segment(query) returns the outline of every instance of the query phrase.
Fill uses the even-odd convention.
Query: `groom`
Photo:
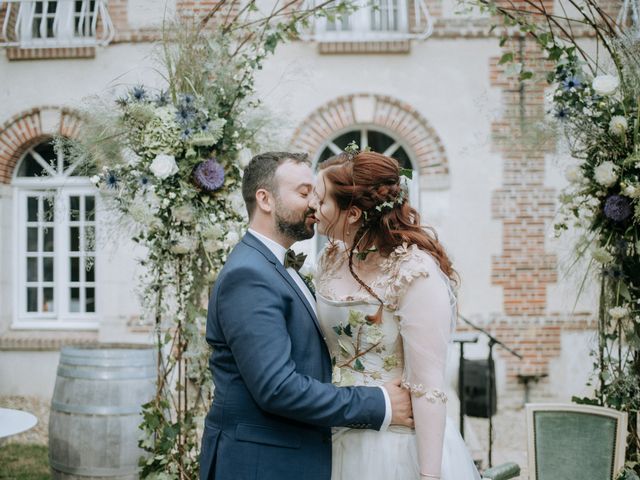
[[[213,348],[210,364],[215,384],[215,397],[205,422],[200,461],[200,480],[331,480],[331,426],[345,426],[356,428],[384,429],[391,423],[412,426],[410,397],[395,381],[380,387],[336,387],[331,384],[332,365],[315,312],[315,299],[295,269],[296,257],[288,250],[292,243],[313,237],[315,218],[308,208],[308,197],[312,189],[313,176],[306,154],[271,152],[254,157],[244,172],[243,195],[249,215],[249,231],[231,253],[214,286],[209,305],[206,339]]]

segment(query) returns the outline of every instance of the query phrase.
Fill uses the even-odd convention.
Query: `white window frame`
[[[0,46],[27,48],[67,48],[106,45],[112,41],[115,35],[115,30],[107,9],[107,0],[86,0],[82,0],[80,11],[76,13],[75,6],[75,0],[0,0],[0,9],[6,3],[5,16],[0,37]],[[53,18],[53,36],[48,36],[48,25],[47,18]],[[39,37],[33,38],[33,32],[34,22],[37,22]],[[56,13],[48,13],[49,4],[56,4]],[[36,13],[36,7],[38,3],[42,4],[42,13]],[[75,25],[76,18],[79,22],[77,31]],[[101,32],[97,31],[99,21],[101,26]],[[94,1],[93,11],[89,8]]]
[[[12,182],[14,206],[13,210],[15,231],[13,242],[14,259],[13,264],[15,292],[13,292],[14,306],[12,329],[62,330],[66,329],[81,330],[98,330],[101,318],[98,311],[99,299],[97,270],[94,280],[95,296],[95,312],[83,313],[69,313],[69,291],[70,287],[69,260],[69,204],[71,196],[92,195],[95,200],[95,219],[93,223],[97,227],[99,223],[100,207],[99,192],[91,183],[87,177],[76,177],[59,174],[49,177],[18,177],[18,171],[30,149],[16,165]],[[46,191],[55,198],[54,219],[54,261],[54,298],[55,312],[51,314],[26,312],[26,268],[27,246],[26,241],[27,205],[26,198],[31,195],[39,195]],[[98,263],[99,252],[94,251],[94,265]],[[63,158],[58,156],[58,169],[63,166]],[[66,171],[73,171],[73,166]]]

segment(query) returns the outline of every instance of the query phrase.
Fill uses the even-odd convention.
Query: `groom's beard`
[[[279,232],[285,236],[295,241],[300,241],[312,238],[315,232],[314,229],[314,223],[308,224],[307,220],[310,215],[313,214],[313,210],[308,210],[303,213],[301,217],[297,217],[294,213],[283,208],[279,201],[276,201],[276,209],[275,214],[276,226]]]

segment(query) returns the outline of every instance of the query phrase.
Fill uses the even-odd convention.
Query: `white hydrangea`
[[[230,248],[236,245],[240,238],[239,234],[236,231],[232,230],[227,233],[227,234],[224,241],[224,244],[226,248]]]
[[[608,312],[612,319],[618,320],[624,318],[628,316],[629,312],[628,308],[617,306],[619,307],[614,307],[610,309],[609,310]]]
[[[190,236],[182,235],[176,241],[172,246],[171,249],[172,252],[178,254],[186,254],[194,251],[197,247],[198,243],[196,238]]]
[[[568,181],[573,184],[579,184],[584,181],[584,177],[581,167],[574,165],[567,168],[565,172],[565,176]]]
[[[640,198],[640,185],[638,184],[634,184],[632,185],[627,185],[623,190],[624,195],[625,195],[631,198]]]
[[[195,216],[195,210],[191,205],[185,204],[180,206],[173,209],[172,214],[173,218],[179,222],[185,224],[190,224],[194,222]]]
[[[209,225],[204,228],[202,233],[204,238],[208,240],[217,240],[221,238],[224,234],[224,230],[218,223],[214,223]]]
[[[100,182],[101,179],[99,175],[95,175],[91,177],[90,178],[91,183],[92,183],[97,186]]]
[[[615,184],[618,179],[618,175],[617,168],[613,162],[609,161],[605,161],[594,169],[594,177],[597,183],[605,187],[609,187]]]
[[[609,132],[613,135],[620,136],[624,136],[628,128],[628,122],[624,116],[617,115],[612,117],[609,126]]]

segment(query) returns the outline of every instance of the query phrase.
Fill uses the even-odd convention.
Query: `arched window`
[[[413,178],[407,181],[409,189],[409,199],[414,208],[419,209],[419,184],[415,164],[408,152],[410,151],[403,140],[393,133],[384,130],[377,126],[365,126],[353,126],[337,132],[332,136],[326,139],[316,153],[313,164],[317,169],[318,165],[334,155],[341,153],[350,143],[355,142],[361,150],[368,147],[373,151],[395,158],[399,163],[401,167],[413,170]],[[327,241],[325,237],[318,234],[312,259]]]
[[[29,149],[18,163],[12,183],[15,189],[16,211],[15,224],[17,246],[16,265],[17,280],[16,315],[19,326],[39,328],[54,327],[66,327],[85,328],[96,326],[96,269],[95,265],[96,211],[96,191],[87,176],[93,174],[78,162],[70,162],[62,149],[55,149],[52,139],[48,139]]]

